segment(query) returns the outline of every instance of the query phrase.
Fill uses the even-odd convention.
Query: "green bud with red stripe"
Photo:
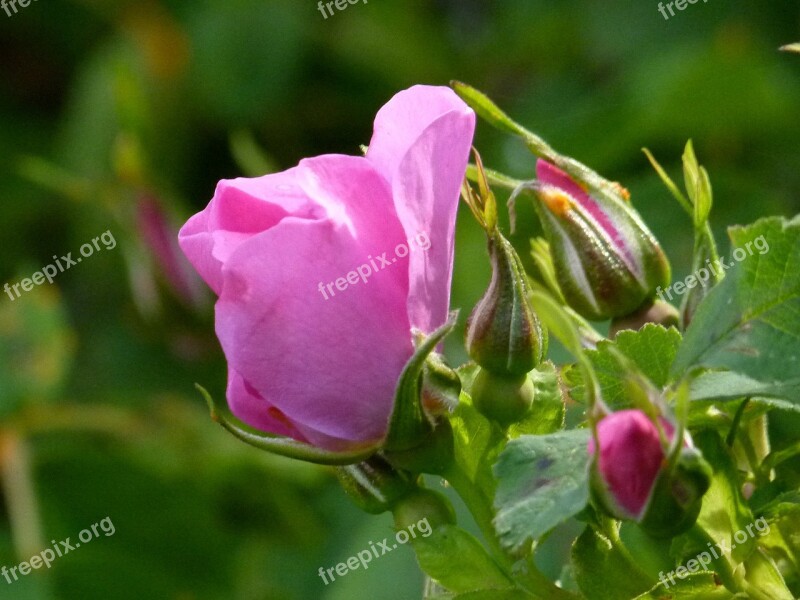
[[[533,189],[537,200],[535,205],[550,247],[558,281],[567,303],[584,318],[598,321],[627,316],[655,298],[658,288],[668,286],[670,279],[669,263],[657,240],[630,203],[627,190],[618,185],[590,188],[576,181],[563,171],[549,162],[540,159],[537,164],[538,183],[526,187]]]

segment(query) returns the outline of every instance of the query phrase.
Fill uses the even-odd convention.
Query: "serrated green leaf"
[[[800,365],[800,217],[790,221],[775,217],[761,220],[750,226],[733,228],[729,231],[735,250],[746,255],[742,262],[734,264],[723,281],[712,290],[698,308],[671,369],[673,376],[680,377],[695,367],[726,369],[775,386],[794,385]],[[762,254],[763,242],[755,243],[762,235],[769,249]],[[786,396],[788,400],[797,401],[797,397]]]
[[[513,584],[505,575],[476,539],[470,534],[454,525],[445,524],[436,528],[426,537],[418,536],[411,541],[421,568],[434,580],[449,590],[457,593],[495,589],[502,590],[508,588]]]
[[[540,537],[562,522],[583,510],[589,499],[589,457],[587,446],[590,435],[589,430],[570,430],[542,436],[523,436],[509,442],[495,466],[494,471],[498,483],[495,505],[497,513],[494,523],[501,543],[514,551]]]
[[[653,324],[647,324],[638,331],[626,330],[619,333],[613,341],[601,341],[595,350],[587,350],[586,354],[594,367],[602,390],[602,397],[610,407],[617,409],[629,407],[631,403],[625,393],[629,373],[614,356],[613,349],[619,351],[636,365],[644,376],[658,388],[662,388],[668,383],[670,367],[680,345],[682,335],[674,328],[666,328]],[[567,383],[572,387],[571,394],[575,400],[583,402],[586,398],[582,372],[576,369],[571,369],[566,377]]]
[[[791,491],[780,495],[757,511],[769,524],[769,528],[759,540],[760,545],[766,549],[771,556],[787,565],[791,565],[795,572],[800,568],[800,491]]]
[[[587,527],[574,543],[572,550],[572,557],[575,578],[582,592],[588,600],[629,600],[645,592],[652,587],[653,581],[648,577],[620,551],[612,543],[609,539],[591,527]],[[615,582],[609,586],[609,581]]]
[[[522,435],[549,434],[564,428],[565,416],[565,403],[557,371],[552,362],[548,361],[543,363],[529,374],[535,389],[533,405],[531,411],[524,420],[509,427],[509,437],[513,439]]]

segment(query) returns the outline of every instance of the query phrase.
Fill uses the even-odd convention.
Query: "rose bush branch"
[[[483,93],[456,82],[452,89],[419,85],[395,95],[377,114],[372,139],[363,156],[328,155],[307,159],[281,173],[220,182],[208,207],[187,221],[178,238],[183,251],[217,296],[216,328],[229,369],[225,404],[205,394],[212,414],[230,433],[263,450],[334,466],[343,490],[368,514],[391,512],[398,530],[425,517],[431,524],[431,535],[410,542],[429,580],[425,597],[440,599],[594,599],[748,597],[789,600],[800,584],[800,575],[784,555],[797,555],[799,492],[781,468],[798,448],[771,448],[766,421],[769,411],[799,411],[800,379],[781,364],[800,360],[800,221],[772,218],[729,231],[737,249],[762,236],[771,248],[687,294],[680,311],[655,297],[670,284],[671,268],[664,251],[622,185],[608,180],[511,119]],[[485,235],[492,278],[467,320],[464,344],[471,361],[453,370],[438,350],[457,322],[450,308],[455,220],[460,195]],[[690,215],[695,233],[694,266],[718,255],[709,220],[713,200],[710,177],[689,143],[683,154],[685,194],[647,154],[669,191]],[[522,140],[536,160],[536,180],[525,181],[486,168],[477,150],[468,166],[477,113],[493,126]],[[431,241],[429,249],[372,276],[367,284],[328,303],[314,293],[316,286],[420,232]],[[663,577],[714,541],[727,542],[757,517],[765,516],[775,525],[767,539],[747,541],[709,562],[709,569],[666,582]],[[531,202],[545,237],[532,239],[522,255],[501,230],[494,188],[509,192],[512,228],[516,204]],[[537,554],[545,537],[573,535],[560,578],[550,580],[537,567]],[[485,545],[459,526],[448,498],[424,486],[423,473],[445,480],[471,512]],[[547,359],[551,336],[570,352],[573,362],[557,366]],[[609,322],[608,337],[593,326],[597,321]],[[577,537],[565,524],[582,524]]]

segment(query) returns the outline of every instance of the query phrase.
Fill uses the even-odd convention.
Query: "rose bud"
[[[529,301],[530,290],[520,258],[508,240],[496,229],[489,239],[489,252],[492,269],[492,277],[488,289],[475,307],[467,323],[466,344],[470,357],[484,369],[496,375],[510,377],[525,375],[543,360],[547,342],[546,334]]]
[[[466,326],[466,347],[470,356],[480,367],[470,392],[477,409],[504,426],[523,418],[533,403],[533,385],[526,375],[543,360],[546,353],[547,335],[530,302],[530,287],[521,260],[512,245],[501,233],[497,226],[495,197],[491,191],[480,157],[476,151],[475,155],[479,176],[479,194],[465,184],[462,194],[477,220],[486,232],[492,275],[488,288],[471,313]]]
[[[387,432],[398,378],[414,352],[412,327],[428,334],[447,321],[453,260],[456,210],[475,125],[475,115],[451,90],[441,87],[417,86],[399,93],[379,111],[367,156],[328,155],[307,159],[287,171],[256,178],[221,181],[208,207],[190,219],[180,232],[180,247],[219,298],[216,305],[216,330],[229,367],[227,398],[232,414],[258,431],[290,437],[318,448],[337,451],[380,444]]]
[[[499,231],[494,230],[489,239],[489,251],[492,268],[492,277],[488,289],[475,307],[468,321],[466,331],[466,346],[470,356],[480,367],[473,383],[470,393],[479,411],[503,425],[508,425],[521,419],[531,408],[534,398],[534,387],[527,374],[543,360],[546,353],[547,334],[529,301],[530,290],[522,264],[515,250]]]
[[[676,463],[671,466],[668,458],[669,448],[664,445],[673,443],[675,432],[670,423],[664,419],[659,420],[668,439],[662,441],[655,423],[643,412],[634,408],[613,413],[601,419],[597,425],[597,436],[601,452],[596,453],[595,439],[590,439],[587,452],[594,457],[592,468],[593,490],[600,506],[613,517],[637,522],[652,535],[673,535],[690,527],[697,518],[703,495],[708,488],[711,476],[710,467],[693,447],[687,432]]]
[[[658,242],[628,201],[626,191],[618,185],[588,190],[551,163],[540,159],[537,163],[537,176],[539,181],[534,190],[538,200],[535,204],[550,246],[558,280],[567,304],[588,320],[605,320],[630,314],[655,297],[657,288],[667,286],[670,278],[669,263]]]

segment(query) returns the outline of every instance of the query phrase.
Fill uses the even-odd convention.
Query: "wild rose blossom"
[[[287,171],[254,179],[221,180],[209,205],[185,224],[178,239],[186,256],[217,295],[216,330],[229,365],[227,400],[235,416],[259,430],[289,436],[325,449],[338,450],[379,441],[385,435],[398,377],[413,352],[411,328],[430,332],[445,322],[449,306],[456,210],[475,125],[475,115],[449,88],[416,86],[397,94],[376,116],[373,136],[366,157],[327,155],[306,159]],[[373,275],[369,284],[326,303],[317,291],[319,281],[332,281],[422,232],[431,240],[431,247]]]

